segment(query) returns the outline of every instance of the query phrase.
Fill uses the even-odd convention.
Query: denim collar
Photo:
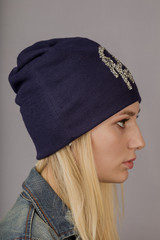
[[[75,235],[74,228],[73,230],[74,226],[65,218],[67,211],[71,212],[70,211],[67,207],[62,201],[59,197],[45,180],[37,171],[35,167],[33,167],[30,172],[29,175],[22,185],[24,191],[27,196],[26,196],[30,202],[31,201],[40,217],[53,229],[60,238],[61,239]]]

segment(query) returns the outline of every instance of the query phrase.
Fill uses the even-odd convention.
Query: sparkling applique
[[[129,90],[133,89],[132,88],[131,84],[129,81],[129,80],[133,82],[132,83],[136,83],[135,82],[132,75],[128,69],[115,57],[112,55],[111,55],[114,60],[115,58],[116,62],[116,63],[110,58],[105,56],[104,53],[105,48],[101,46],[99,46],[98,53],[99,51],[99,55],[102,60],[105,64],[110,70],[117,79],[119,76],[120,75],[126,84]]]

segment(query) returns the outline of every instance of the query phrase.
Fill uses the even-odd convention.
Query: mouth
[[[133,159],[132,159],[128,161],[123,162],[123,163],[128,169],[132,169],[134,166],[133,160],[134,161],[137,159],[135,158]]]

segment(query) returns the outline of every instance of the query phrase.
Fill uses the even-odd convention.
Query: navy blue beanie
[[[9,76],[9,81],[16,95],[15,102],[19,105],[23,120],[36,148],[38,160],[46,157],[54,153],[80,136],[129,105],[137,101],[141,102],[141,98],[134,80],[128,69],[115,57],[104,48],[97,43],[87,38],[74,37],[68,38],[60,38],[40,41],[25,49],[18,55],[17,62],[17,66],[11,72]]]

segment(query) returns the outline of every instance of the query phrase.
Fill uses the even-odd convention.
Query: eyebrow
[[[125,110],[118,115],[121,115],[126,114],[130,116],[135,116],[137,114],[135,112],[127,110]],[[142,110],[140,109],[139,109],[138,113]]]

